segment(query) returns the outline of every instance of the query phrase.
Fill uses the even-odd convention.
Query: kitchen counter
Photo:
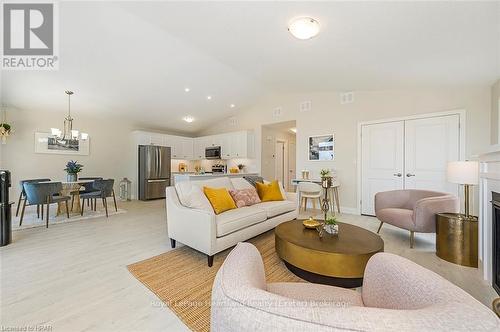
[[[173,184],[184,181],[191,181],[202,180],[220,177],[233,177],[256,176],[260,174],[256,173],[207,173],[203,174],[183,173],[173,173]]]

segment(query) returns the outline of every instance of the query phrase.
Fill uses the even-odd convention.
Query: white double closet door
[[[448,161],[455,161],[460,159],[460,118],[459,114],[398,121],[363,125],[361,129],[361,160],[362,166],[361,183],[361,213],[368,215],[374,215],[374,196],[378,192],[401,189],[421,189],[453,193],[458,195],[458,186],[447,182],[446,177],[446,170]]]

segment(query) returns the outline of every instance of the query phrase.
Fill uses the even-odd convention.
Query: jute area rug
[[[193,331],[210,331],[210,310],[211,290],[216,273],[232,248],[215,255],[213,267],[207,267],[207,256],[186,246],[171,251],[128,266],[129,272],[148,288],[166,305]],[[274,244],[274,231],[272,230],[248,241],[256,246],[262,255],[265,267],[267,282],[297,282],[304,281],[290,272],[276,254]]]

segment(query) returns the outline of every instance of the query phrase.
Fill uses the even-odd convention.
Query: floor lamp
[[[470,208],[470,187],[473,185],[477,185],[479,181],[479,165],[477,161],[454,161],[454,162],[448,162],[447,173],[448,182],[464,185],[464,197],[465,215],[466,219],[471,219]]]

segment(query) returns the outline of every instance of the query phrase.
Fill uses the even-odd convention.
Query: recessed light
[[[183,90],[186,92],[189,92],[190,90],[191,89],[187,87]]]
[[[300,17],[292,20],[288,27],[288,31],[295,37],[299,39],[304,40],[310,39],[314,37],[319,34],[320,27],[318,22],[312,18],[308,17]]]
[[[230,104],[230,108],[235,108],[235,104]]]
[[[208,97],[207,95],[207,100],[211,100],[212,98],[213,97],[209,95]]]
[[[183,120],[188,123],[192,123],[194,120],[195,119],[191,116],[187,116],[183,117]]]

